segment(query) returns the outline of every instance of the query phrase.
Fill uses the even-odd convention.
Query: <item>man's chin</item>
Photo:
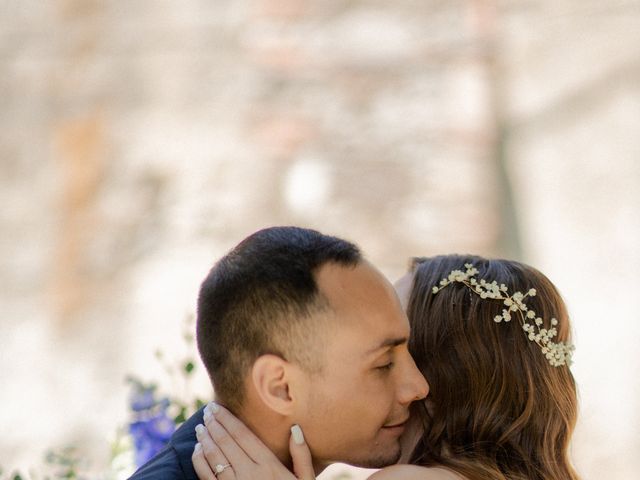
[[[391,451],[388,450],[376,456],[370,456],[364,459],[352,459],[351,461],[345,462],[357,467],[375,469],[383,468],[398,463],[401,453],[399,446],[397,446]]]

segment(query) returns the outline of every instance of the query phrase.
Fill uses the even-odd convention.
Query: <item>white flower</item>
[[[526,295],[516,291],[511,297],[507,294],[508,289],[505,284],[498,285],[496,281],[488,282],[484,279],[477,280],[472,277],[480,272],[471,264],[465,264],[466,272],[455,270],[451,271],[447,277],[440,281],[439,286],[431,287],[434,294],[454,282],[461,282],[483,299],[501,300],[506,308],[502,310],[502,315],[496,315],[493,319],[495,323],[508,322],[512,319],[511,312],[517,311],[520,313],[521,327],[528,339],[536,343],[552,366],[571,365],[571,355],[575,348],[572,344],[555,343],[550,340],[557,335],[557,330],[558,320],[554,318],[550,319],[551,329],[540,328],[543,324],[543,319],[536,316],[535,312],[529,309],[523,301],[527,296],[534,297],[537,293],[535,289],[529,289]]]

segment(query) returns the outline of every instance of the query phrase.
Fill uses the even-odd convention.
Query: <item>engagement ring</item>
[[[216,475],[220,474],[221,473],[227,468],[231,467],[231,464],[227,463],[228,464],[216,464],[214,467],[214,471]]]

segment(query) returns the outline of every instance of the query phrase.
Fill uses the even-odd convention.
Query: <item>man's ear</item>
[[[293,365],[276,355],[266,354],[259,357],[253,364],[250,377],[257,394],[264,404],[272,410],[282,415],[288,416],[292,414],[293,410],[293,401],[291,395],[290,386],[291,376]]]

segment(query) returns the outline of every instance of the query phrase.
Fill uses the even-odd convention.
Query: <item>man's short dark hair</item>
[[[319,268],[330,262],[347,267],[356,266],[362,259],[360,251],[354,244],[336,237],[324,235],[314,230],[295,227],[272,227],[257,232],[248,237],[214,265],[202,284],[198,300],[197,329],[197,343],[200,354],[219,398],[231,409],[238,409],[243,403],[245,376],[258,357],[265,354],[275,354],[310,371],[318,368],[317,352],[322,348],[319,322],[314,322],[312,317],[331,307],[320,293],[314,275]]]

